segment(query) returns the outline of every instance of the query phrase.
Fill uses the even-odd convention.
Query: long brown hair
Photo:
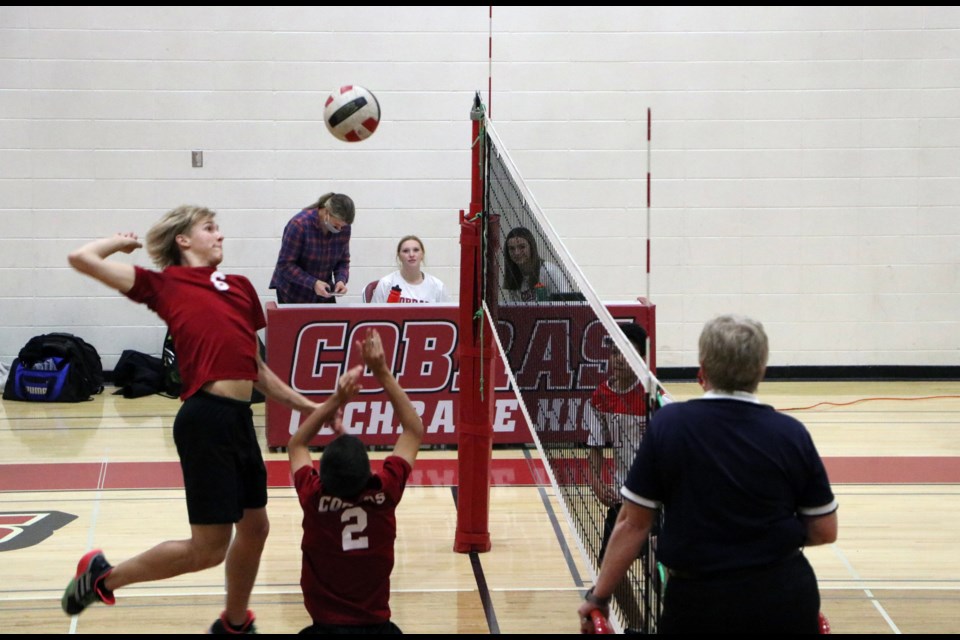
[[[523,286],[526,277],[520,268],[511,258],[509,252],[509,240],[513,238],[520,238],[526,241],[530,250],[531,262],[534,266],[533,276],[534,282],[530,282],[531,287],[536,281],[543,261],[540,257],[535,239],[530,230],[524,227],[515,227],[508,234],[504,246],[504,270],[503,287],[507,290],[520,290]]]
[[[307,206],[306,209],[319,209],[326,208],[330,214],[348,224],[353,224],[355,217],[355,208],[354,203],[350,197],[344,194],[339,194],[334,192],[330,192],[321,196],[317,201]]]

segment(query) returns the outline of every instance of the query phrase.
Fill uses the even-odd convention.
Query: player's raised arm
[[[143,246],[136,234],[131,232],[126,232],[92,241],[70,253],[68,259],[71,266],[78,271],[90,276],[119,291],[124,294],[133,287],[135,280],[135,271],[133,265],[106,260],[110,255],[120,252],[129,253]]]
[[[311,414],[300,426],[298,430],[290,439],[287,446],[289,459],[292,473],[296,473],[299,468],[312,465],[312,459],[309,450],[309,444],[325,424],[331,423],[338,424],[342,414],[342,406],[352,398],[361,388],[359,380],[363,368],[358,365],[339,378],[337,392],[316,408]]]
[[[386,363],[379,333],[370,329],[361,345],[364,362],[384,388],[397,415],[403,430],[394,447],[393,454],[406,460],[412,467],[418,455],[424,432],[423,423],[405,392],[401,387]]]
[[[300,412],[305,415],[312,413],[321,406],[313,402],[302,394],[293,389],[270,369],[263,360],[258,351],[256,355],[258,373],[258,377],[253,386],[266,396],[287,407]]]

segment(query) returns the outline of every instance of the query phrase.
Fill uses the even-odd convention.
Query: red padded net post
[[[484,218],[483,213],[484,169],[483,108],[478,95],[471,113],[472,127],[472,176],[470,211],[465,215],[461,210],[461,258],[459,335],[460,397],[457,426],[458,438],[458,471],[459,481],[457,523],[454,550],[461,553],[490,551],[491,545],[489,526],[489,500],[493,434],[492,425],[494,407],[493,382],[494,344],[491,327],[482,311],[484,275]]]

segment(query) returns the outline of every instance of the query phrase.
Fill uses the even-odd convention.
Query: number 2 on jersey
[[[342,512],[341,517],[341,522],[345,524],[342,534],[342,546],[344,551],[360,549],[367,549],[369,546],[368,536],[362,535],[367,526],[367,513],[360,507],[353,507]]]

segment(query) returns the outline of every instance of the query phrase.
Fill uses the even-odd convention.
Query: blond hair
[[[156,266],[162,269],[169,266],[181,264],[182,254],[176,240],[177,236],[188,233],[197,222],[214,218],[216,213],[208,208],[196,206],[182,205],[168,212],[155,224],[149,230],[146,237],[146,246],[148,253]]]
[[[707,322],[703,329],[699,339],[699,360],[705,376],[713,388],[724,391],[743,391],[754,393],[763,377],[769,353],[768,338],[761,323],[745,316],[729,314],[719,316]]]
[[[419,244],[421,251],[422,256],[423,256],[425,260],[425,248],[423,242],[418,236],[410,234],[412,235],[407,235],[401,238],[397,245],[396,256],[397,260],[400,261],[400,252],[403,244],[410,240],[414,240]]]

